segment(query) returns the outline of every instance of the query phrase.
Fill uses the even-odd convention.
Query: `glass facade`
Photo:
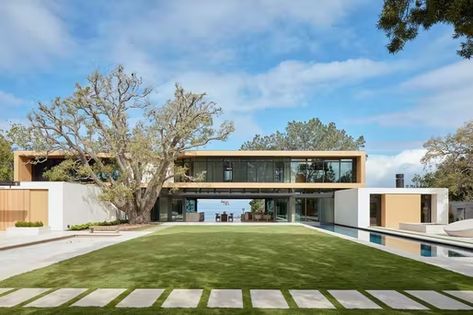
[[[304,159],[274,158],[233,158],[229,159],[221,158],[195,158],[193,159],[183,159],[176,161],[176,165],[186,167],[188,176],[195,179],[193,181],[214,182],[252,182],[319,183],[340,183],[338,182],[351,183],[356,182],[356,158],[340,159],[324,159],[320,158]],[[176,177],[175,181],[179,182],[183,180]]]

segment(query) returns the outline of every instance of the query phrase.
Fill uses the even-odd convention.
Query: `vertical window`
[[[274,181],[277,182],[284,182],[284,161],[275,161],[274,166]]]
[[[432,205],[432,195],[428,194],[422,194],[421,197],[421,222],[424,223],[431,223],[432,221],[432,209],[431,211]]]
[[[223,168],[223,173],[224,171],[223,178],[225,182],[229,182],[233,181],[233,169],[232,162],[230,161],[224,161]]]
[[[379,194],[370,194],[370,225],[373,226],[381,226],[381,197],[383,197]]]
[[[305,160],[292,160],[291,163],[291,181],[297,183],[302,183],[307,181],[306,174],[307,168],[307,164]]]
[[[257,171],[256,162],[254,161],[248,161],[248,165],[247,169],[248,175],[248,182],[256,182],[257,180]]]
[[[340,161],[338,160],[326,160],[324,163],[324,168],[325,174],[324,181],[332,183],[339,182],[340,178]]]
[[[340,162],[340,182],[350,183],[353,182],[354,177],[353,174],[353,160],[351,159],[342,159]]]
[[[324,174],[323,161],[319,159],[310,159],[312,160],[308,160],[307,171],[307,182],[317,183],[318,182],[323,182],[324,176]]]

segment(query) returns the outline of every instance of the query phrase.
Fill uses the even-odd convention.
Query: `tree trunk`
[[[132,210],[127,212],[128,218],[130,224],[145,224],[150,222],[151,216],[150,218],[151,211],[140,211],[136,209],[134,209]]]

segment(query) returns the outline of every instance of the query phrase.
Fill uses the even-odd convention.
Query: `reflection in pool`
[[[380,233],[367,231],[349,227],[334,225],[322,225],[317,228],[319,228],[331,231],[340,234],[354,238],[385,246],[389,248],[403,251],[407,253],[425,257],[448,257],[452,258],[459,257],[473,257],[473,250],[463,249],[430,243],[422,241],[395,236],[388,235]]]

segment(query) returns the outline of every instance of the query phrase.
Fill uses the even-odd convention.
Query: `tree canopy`
[[[401,51],[404,47],[406,42],[415,39],[418,34],[420,26],[427,31],[434,25],[439,23],[452,25],[454,29],[453,38],[459,38],[463,39],[457,53],[464,58],[470,59],[473,55],[473,0],[384,0],[384,5],[377,24],[379,29],[384,30],[390,41],[387,47],[390,53],[395,53]]]
[[[445,187],[449,189],[450,199],[458,201],[473,201],[473,121],[470,121],[460,128],[453,134],[442,137],[432,138],[423,145],[428,150],[422,160],[428,171],[425,175],[418,175],[413,179],[417,185],[427,187]]]
[[[0,131],[0,181],[13,181],[13,155],[11,143],[4,134]]]
[[[257,134],[252,140],[246,142],[241,146],[241,150],[360,150],[364,148],[365,142],[363,136],[355,138],[347,134],[345,130],[341,129],[337,129],[335,123],[331,122],[327,124],[322,123],[318,118],[313,118],[309,120],[301,122],[294,121],[288,122],[284,132],[276,131],[275,133],[265,136]]]
[[[68,153],[69,159],[47,174],[53,179],[81,180],[88,179],[103,189],[102,198],[112,203],[127,214],[131,223],[147,222],[165,181],[175,175],[184,175],[186,169],[175,167],[175,173],[169,171],[173,166],[174,160],[186,150],[202,146],[214,140],[225,140],[234,129],[232,123],[226,121],[214,128],[214,118],[223,112],[214,102],[207,100],[205,94],[198,94],[187,92],[180,86],[176,85],[174,97],[161,106],[153,104],[149,98],[152,89],[144,87],[141,79],[135,74],[126,73],[123,67],[119,66],[108,74],[96,72],[90,75],[85,85],[77,84],[73,94],[65,98],[57,98],[50,104],[40,103],[37,109],[29,115],[30,127],[15,126],[16,142],[21,146],[44,152],[44,160],[50,151],[61,150]]]

